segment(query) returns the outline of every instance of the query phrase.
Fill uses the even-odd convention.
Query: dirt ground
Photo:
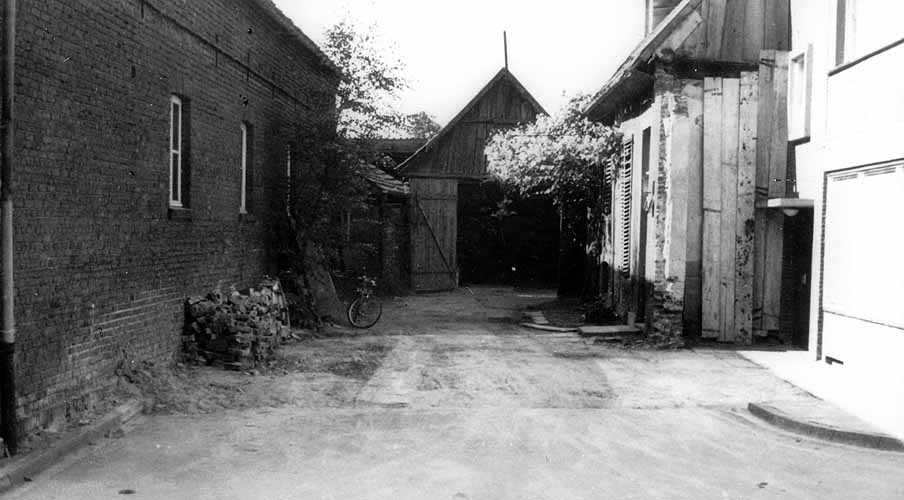
[[[806,399],[812,397],[730,351],[702,350],[653,351],[624,349],[592,343],[574,334],[537,332],[518,326],[521,309],[550,300],[550,293],[487,288],[389,300],[383,319],[372,331],[332,329],[319,338],[308,335],[287,347],[281,360],[255,374],[183,367],[162,380],[152,367],[136,367],[136,383],[158,392],[158,408],[120,437],[99,442],[8,495],[17,500],[119,498],[120,492],[133,492],[136,497],[168,499],[442,499],[511,499],[834,498],[904,499],[904,455],[831,444],[784,433],[757,421],[743,410],[749,401]]]
[[[397,342],[389,337],[372,337],[364,338],[335,331],[326,336],[319,336],[299,330],[299,338],[286,345],[275,361],[248,371],[230,371],[215,367],[184,365],[164,367],[138,363],[126,370],[123,377],[154,402],[152,413],[189,415],[233,409],[292,406],[313,407],[338,407],[353,403],[355,396],[382,363],[384,358]]]

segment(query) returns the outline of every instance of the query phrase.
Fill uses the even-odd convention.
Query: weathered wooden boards
[[[763,51],[760,58],[759,85],[756,192],[757,206],[765,206],[767,199],[785,197],[787,192],[787,151],[788,131],[786,110],[787,104],[788,53],[779,51]],[[756,213],[755,230],[756,251],[755,256],[754,305],[753,327],[756,335],[764,336],[779,329],[781,298],[781,277],[783,246],[783,214],[776,210],[758,209]]]
[[[750,314],[752,303],[752,274],[750,266],[754,204],[753,187],[756,133],[756,74],[746,73],[740,78],[717,78],[709,77],[704,79],[704,150],[703,173],[702,333],[704,337],[730,342],[746,342],[750,340]]]
[[[722,180],[722,141],[723,99],[722,78],[705,78],[704,83],[704,145],[703,210],[702,315],[702,334],[704,338],[719,338],[721,326],[721,242]]]
[[[522,92],[517,85],[507,78],[497,77],[447,126],[438,138],[429,145],[427,149],[412,157],[405,170],[412,175],[431,175],[454,176],[462,178],[478,178],[486,175],[486,162],[484,152],[487,141],[497,130],[511,128],[520,123],[531,123],[543,110],[533,104],[530,97]]]
[[[756,159],[757,139],[758,85],[758,73],[746,72],[741,75],[740,81],[738,170],[736,263],[735,312],[735,341],[741,343],[751,343],[753,330],[752,324],[754,285],[754,250]]]
[[[704,48],[698,56],[703,59],[716,61],[753,62],[759,57],[759,51],[764,48],[782,50],[788,50],[790,46],[790,0],[703,0],[702,10],[706,25]]]
[[[411,224],[412,288],[416,291],[434,291],[454,289],[458,284],[457,259],[457,204],[458,179],[422,178],[411,178],[410,183],[414,194],[411,204]]]

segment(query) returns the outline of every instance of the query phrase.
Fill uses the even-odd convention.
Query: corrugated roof
[[[367,181],[382,192],[387,194],[406,197],[410,195],[410,189],[408,183],[398,179],[387,173],[378,167],[368,164],[363,164],[361,170],[361,172],[366,181]]]

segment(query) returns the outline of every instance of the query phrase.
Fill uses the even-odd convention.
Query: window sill
[[[239,212],[239,220],[242,222],[247,222],[249,223],[256,222],[256,218],[253,213],[247,212]]]
[[[904,44],[904,38],[902,38],[885,46],[847,62],[841,64],[832,69],[828,72],[828,76],[833,76],[863,62],[876,56],[900,45]]]
[[[186,221],[190,221],[192,218],[192,211],[188,208],[184,207],[168,206],[168,219],[173,220]]]

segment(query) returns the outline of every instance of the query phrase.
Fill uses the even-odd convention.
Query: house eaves
[[[595,120],[604,121],[614,113],[622,103],[652,89],[653,77],[649,70],[652,61],[662,52],[677,49],[703,21],[698,9],[703,0],[683,0],[632,52],[584,110],[584,115]]]
[[[342,72],[323,50],[314,42],[290,19],[270,0],[251,0],[255,4],[268,14],[275,21],[302,46],[312,52],[317,59],[322,64],[336,76],[340,76]]]

